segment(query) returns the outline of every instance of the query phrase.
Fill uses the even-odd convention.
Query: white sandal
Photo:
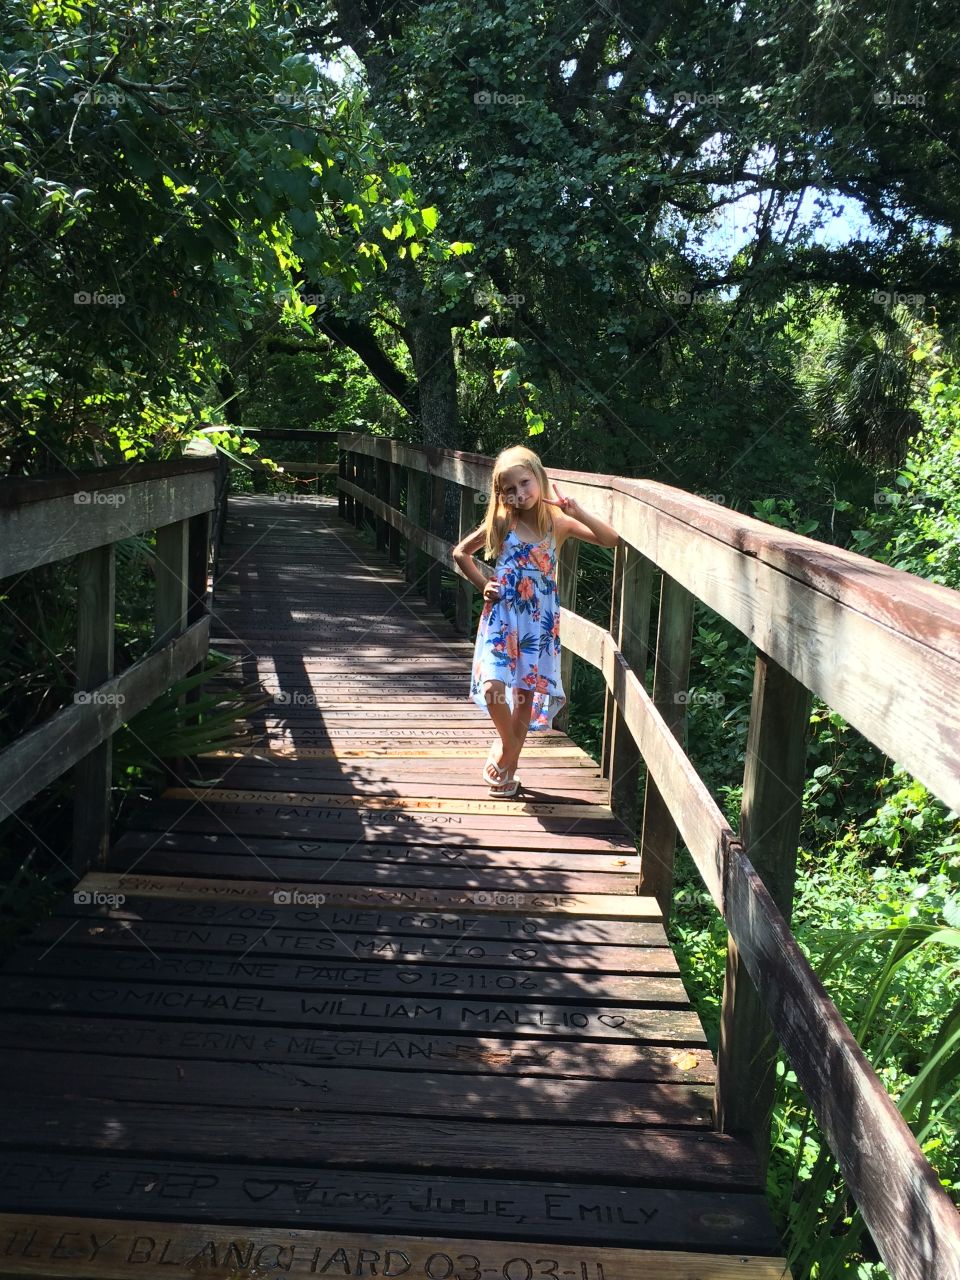
[[[492,756],[496,746],[496,743],[490,748],[487,759],[484,765],[482,773],[483,781],[487,783],[489,787],[502,786],[507,779],[507,771],[493,760]],[[497,781],[493,783],[488,775],[488,769],[492,769],[497,775]]]
[[[488,795],[493,798],[514,798],[518,793],[522,785],[520,775],[515,773],[504,781],[488,789]]]

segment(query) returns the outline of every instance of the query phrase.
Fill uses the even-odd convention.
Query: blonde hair
[[[502,450],[494,461],[487,507],[483,524],[486,540],[483,550],[484,555],[497,559],[512,524],[511,508],[503,501],[501,486],[502,475],[506,471],[521,465],[532,473],[537,481],[541,497],[549,493],[550,482],[538,455],[525,445],[515,445]],[[538,533],[545,538],[554,529],[554,522],[549,505],[541,500],[535,509],[535,521]]]

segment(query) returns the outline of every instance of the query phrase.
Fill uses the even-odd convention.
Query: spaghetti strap
[[[505,540],[495,567],[495,579],[502,586],[498,600],[484,602],[476,638],[469,697],[490,714],[483,691],[484,680],[503,680],[506,700],[512,712],[515,687],[534,691],[529,727],[530,732],[550,730],[554,718],[567,700],[561,681],[560,606],[556,577],[556,543],[553,531],[538,543],[525,542],[511,529]]]

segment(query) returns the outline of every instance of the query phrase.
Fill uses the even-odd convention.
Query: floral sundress
[[[511,529],[503,544],[495,569],[495,579],[502,586],[498,600],[484,602],[476,638],[470,687],[470,699],[489,712],[483,692],[483,681],[493,679],[505,681],[505,698],[512,712],[514,705],[514,686],[534,690],[529,726],[531,732],[551,729],[551,722],[567,700],[561,681],[560,606],[556,577],[556,543],[553,531],[538,543],[525,542]]]

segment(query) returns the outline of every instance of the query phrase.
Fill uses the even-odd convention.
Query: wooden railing
[[[610,785],[610,807],[640,834],[640,892],[656,894],[666,914],[673,894],[673,855],[679,832],[726,924],[729,939],[715,1095],[715,1120],[722,1131],[751,1133],[763,1160],[767,1149],[777,1041],[782,1045],[886,1265],[896,1280],[959,1280],[960,1218],[919,1146],[789,930],[811,694],[816,694],[953,809],[960,809],[960,594],[847,551],[781,530],[665,484],[622,477],[549,469],[549,478],[621,533],[613,564],[610,625],[606,630],[576,613],[577,539],[563,543],[558,568],[564,687],[568,689],[574,653],[603,673],[606,697],[601,768]],[[441,569],[457,573],[456,623],[464,634],[471,634],[473,588],[451,559],[454,544],[481,521],[473,494],[490,490],[492,459],[480,455],[407,445],[378,436],[340,432],[339,513],[359,526],[367,511],[375,524],[377,546],[398,564],[404,538],[407,581],[423,583],[427,601],[439,603]],[[729,825],[683,748],[694,600],[734,624],[757,647],[739,835]],[[453,543],[442,534],[446,485],[460,489],[460,526]],[[661,580],[650,693],[647,688],[648,646],[655,569]],[[647,767],[643,806],[637,822],[640,761]],[[421,552],[428,559],[425,575],[417,570]]]
[[[77,556],[77,602],[76,689],[73,700],[0,751],[0,820],[14,814],[26,801],[72,768],[74,789],[73,869],[79,878],[90,866],[105,867],[109,838],[112,734],[183,676],[200,668],[209,648],[208,586],[211,514],[226,495],[226,471],[216,458],[187,458],[172,461],[134,464],[45,478],[0,480],[0,580],[23,574],[45,564]],[[114,666],[115,592],[115,544],[122,539],[156,529],[156,583],[153,643],[148,654],[117,675]]]
[[[323,456],[325,449],[329,450],[338,440],[337,431],[319,431],[291,428],[241,428],[243,436],[248,436],[257,441],[277,441],[283,443],[309,444],[316,455],[315,462],[289,461],[282,459],[273,459],[283,470],[287,476],[302,479],[312,478],[315,482],[315,493],[320,494],[322,476],[337,474],[338,461],[324,461]],[[261,475],[272,476],[274,471],[265,460],[246,458],[244,464]]]

